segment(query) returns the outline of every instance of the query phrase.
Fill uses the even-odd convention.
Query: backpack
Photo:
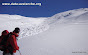
[[[3,34],[0,36],[0,50],[3,51],[6,49],[5,46],[10,34],[7,30],[5,30],[1,33]]]

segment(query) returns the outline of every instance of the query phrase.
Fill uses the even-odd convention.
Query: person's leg
[[[5,55],[5,52],[3,52],[3,55]]]
[[[12,54],[3,52],[3,55],[14,55]]]
[[[12,55],[10,53],[6,53],[5,55]]]
[[[15,55],[13,52],[11,55]]]

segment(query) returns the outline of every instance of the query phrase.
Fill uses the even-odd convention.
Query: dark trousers
[[[14,53],[7,53],[3,52],[3,55],[14,55]]]

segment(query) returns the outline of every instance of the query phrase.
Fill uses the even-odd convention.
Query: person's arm
[[[17,44],[16,37],[13,35],[11,35],[10,43],[14,50],[19,50],[19,48]]]

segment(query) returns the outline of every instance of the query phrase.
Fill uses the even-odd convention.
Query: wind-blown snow
[[[52,17],[40,18],[25,17],[17,15],[10,15],[4,14],[6,15],[1,14],[0,17],[0,32],[4,30],[5,29],[9,29],[7,30],[11,31],[16,27],[20,27],[21,29],[21,30],[18,42],[20,49],[22,55],[88,55],[88,42],[87,44],[88,40],[88,8],[80,8],[82,9],[77,9],[64,12],[56,14],[53,16]],[[19,52],[17,51],[16,55],[19,55]],[[25,37],[27,38],[22,38]]]

